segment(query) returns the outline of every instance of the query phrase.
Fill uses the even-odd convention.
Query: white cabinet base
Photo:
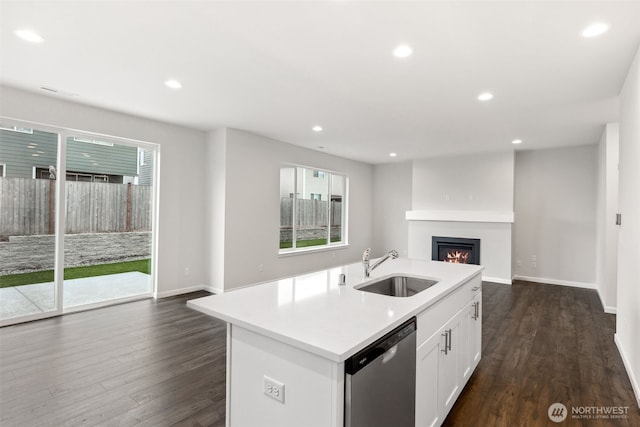
[[[340,427],[344,425],[344,363],[320,355],[230,322],[227,331],[227,427],[252,427],[257,426],[300,427]],[[417,315],[416,382],[416,426],[429,427],[441,425],[479,362],[481,354],[481,277],[479,271],[476,275],[449,291],[446,296]]]
[[[227,350],[228,365],[227,374],[227,426],[236,427],[254,427],[260,425],[270,425],[298,427],[302,425],[323,427],[332,426],[342,426],[343,422],[344,376],[344,363],[337,363],[232,324],[229,329],[230,337]],[[265,376],[284,384],[284,402],[265,394],[264,380]]]
[[[423,325],[422,340],[418,341],[416,359],[416,427],[432,427],[441,425],[477,366],[481,356],[481,335],[482,331],[481,302],[481,279],[478,275],[431,308],[418,316],[418,332]]]

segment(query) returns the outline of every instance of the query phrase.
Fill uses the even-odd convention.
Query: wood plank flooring
[[[615,315],[604,313],[596,291],[576,288],[516,281],[512,286],[487,283],[483,283],[483,327],[482,360],[443,425],[448,426],[582,426],[590,427],[611,426],[640,426],[640,413],[621,359],[614,342]],[[572,418],[572,407],[612,407],[628,407],[628,419]],[[548,406],[557,402],[564,404],[569,412],[567,419],[561,423],[552,422],[547,416]]]
[[[207,295],[201,292],[156,301],[146,300],[8,327],[0,329],[0,425],[4,427],[104,425],[134,426],[163,426],[178,425],[201,426],[224,426],[225,409],[226,323],[185,307],[186,300]]]
[[[146,300],[14,326],[0,328],[0,426],[16,426],[224,426],[226,327],[224,323],[187,308],[185,301],[207,294],[200,292],[156,301]],[[556,286],[517,282],[512,286],[485,283],[483,290],[483,359],[444,424],[448,426],[640,426],[640,415],[627,377],[613,340],[615,316],[603,313],[595,291]],[[552,423],[547,416],[547,408],[554,402],[564,403],[571,412],[571,406],[628,406],[628,420],[578,420],[569,418],[561,424]]]

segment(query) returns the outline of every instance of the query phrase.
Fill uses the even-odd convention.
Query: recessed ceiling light
[[[394,49],[393,54],[395,56],[399,58],[405,58],[411,56],[413,52],[413,50],[410,46],[406,45],[399,45]]]
[[[171,79],[173,80],[169,80],[165,81],[165,85],[170,88],[174,89],[178,89],[182,88],[182,85],[179,81],[175,80]]]
[[[22,29],[24,30],[16,30],[15,33],[16,35],[26,41],[28,41],[32,43],[42,43],[44,40],[41,36],[34,31],[26,29]]]
[[[389,156],[392,157],[396,157],[397,155],[397,153],[393,152],[389,153]]]
[[[493,98],[493,94],[489,92],[484,92],[479,95],[478,95],[477,99],[481,101],[487,101],[492,99]]]
[[[523,141],[520,139],[514,139],[512,142],[512,144],[521,144]]]
[[[318,125],[316,125],[312,127],[312,130],[315,132],[319,132],[323,131],[323,127]]]
[[[600,35],[604,33],[608,30],[609,26],[607,24],[600,22],[594,23],[585,28],[582,32],[581,35],[586,38],[595,37]]]

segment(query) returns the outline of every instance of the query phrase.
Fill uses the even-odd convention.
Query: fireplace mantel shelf
[[[430,221],[453,222],[473,222],[496,223],[514,223],[514,211],[455,211],[433,210],[412,210],[406,212],[406,220],[411,221]]]

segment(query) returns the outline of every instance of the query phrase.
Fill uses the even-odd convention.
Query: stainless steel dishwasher
[[[345,361],[345,427],[415,427],[415,384],[416,362],[416,320],[413,318]]]

